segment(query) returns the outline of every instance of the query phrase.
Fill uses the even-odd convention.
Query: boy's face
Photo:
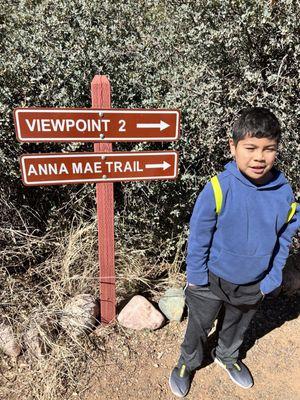
[[[275,139],[263,138],[258,138],[247,135],[244,139],[240,140],[235,147],[233,140],[231,138],[229,141],[231,153],[235,158],[238,169],[254,183],[259,184],[263,184],[268,182],[272,176],[270,171],[275,161],[278,144]]]

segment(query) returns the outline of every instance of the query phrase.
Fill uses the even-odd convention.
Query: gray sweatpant
[[[207,336],[219,312],[222,305],[224,305],[224,316],[219,334],[218,343],[216,350],[216,356],[226,364],[231,365],[237,361],[239,354],[239,349],[243,341],[245,333],[264,296],[260,293],[260,281],[245,285],[237,285],[226,281],[209,272],[209,285],[205,287],[197,286],[186,286],[185,290],[186,302],[188,309],[188,323],[183,343],[181,345],[181,352],[179,363],[184,362],[191,371],[200,366],[203,360],[204,347],[207,340]]]

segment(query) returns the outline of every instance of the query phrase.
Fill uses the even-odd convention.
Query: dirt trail
[[[250,325],[241,351],[243,359],[246,355],[246,363],[250,369],[254,378],[255,384],[251,389],[246,390],[238,387],[231,381],[226,372],[217,365],[211,362],[209,355],[210,349],[217,343],[214,334],[208,344],[207,356],[203,367],[196,372],[190,392],[186,398],[193,400],[284,400],[300,400],[300,360],[299,339],[300,319],[299,315],[300,307],[300,295],[295,295],[289,298],[283,295],[273,300],[265,299]],[[163,400],[176,398],[169,390],[168,382],[169,374],[177,360],[179,353],[179,347],[186,329],[187,319],[180,323],[171,322],[161,329],[156,331],[139,331],[124,330],[124,334],[111,333],[105,343],[106,357],[97,359],[99,366],[93,370],[91,381],[87,383],[89,387],[84,393],[73,395],[83,400],[113,400],[122,399]]]

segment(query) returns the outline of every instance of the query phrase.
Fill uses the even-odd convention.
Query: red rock
[[[164,316],[157,310],[155,308],[147,299],[140,295],[136,295],[131,299],[118,315],[117,319],[120,324],[125,327],[138,330],[145,329],[149,329],[154,330],[162,326],[165,320]]]

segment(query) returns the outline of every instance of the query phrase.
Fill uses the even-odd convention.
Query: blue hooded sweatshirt
[[[223,196],[222,208],[219,215],[216,214],[214,193],[210,181],[206,184],[196,201],[190,223],[190,230],[187,253],[187,282],[198,285],[204,285],[208,283],[208,269],[219,277],[235,284],[246,284],[261,280],[260,289],[265,294],[270,293],[282,284],[282,271],[289,253],[289,249],[293,236],[300,227],[300,211],[299,204],[292,219],[286,224],[286,220],[291,204],[295,201],[291,187],[282,173],[274,168],[272,169],[273,177],[269,182],[263,185],[255,185],[240,172],[234,160],[226,164],[225,169],[218,177],[222,190]]]

